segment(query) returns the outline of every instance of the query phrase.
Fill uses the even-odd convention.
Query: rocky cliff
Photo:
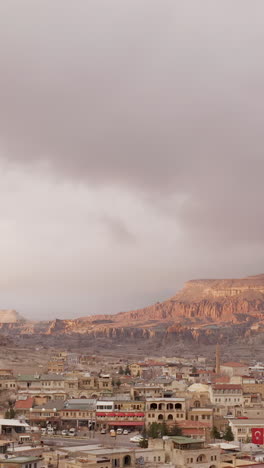
[[[60,337],[67,336],[74,336],[82,339],[86,337],[93,341],[101,338],[121,342],[127,340],[153,340],[157,339],[165,343],[174,341],[212,343],[219,341],[226,342],[232,340],[249,339],[255,335],[264,332],[264,274],[240,279],[210,280],[195,280],[187,282],[182,290],[168,300],[138,310],[109,315],[89,316],[71,320],[56,320],[49,322],[25,322],[17,320],[6,323],[0,321],[1,333],[8,335],[36,335]]]

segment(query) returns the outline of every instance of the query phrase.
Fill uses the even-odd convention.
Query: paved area
[[[43,436],[42,439],[46,445],[51,445],[62,446],[93,445],[100,444],[113,447],[125,447],[137,447],[137,444],[130,442],[130,437],[134,436],[136,433],[134,432],[127,435],[117,435],[115,438],[111,437],[109,433],[105,434],[100,434],[99,432],[91,433],[88,432],[88,435],[86,436],[79,435],[74,437],[63,437],[59,435],[55,436]]]

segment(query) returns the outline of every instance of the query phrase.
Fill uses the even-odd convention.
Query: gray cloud
[[[262,201],[264,194],[262,176],[264,167],[263,146],[263,117],[264,67],[261,59],[264,34],[262,20],[264,11],[263,2],[256,0],[253,7],[248,1],[241,0],[214,2],[210,1],[146,0],[94,0],[86,1],[54,0],[11,0],[0,3],[0,143],[2,164],[21,174],[22,179],[29,175],[39,181],[53,179],[39,221],[45,227],[48,222],[53,228],[51,244],[57,236],[61,225],[69,227],[70,235],[67,246],[71,246],[73,258],[78,259],[77,246],[81,228],[87,235],[95,250],[122,247],[118,255],[118,272],[124,276],[124,297],[115,302],[116,306],[138,304],[138,297],[149,299],[158,290],[167,292],[189,276],[253,273],[262,266],[264,230]],[[145,291],[130,286],[137,277],[137,268],[144,270],[146,261],[150,262],[149,272],[144,271]],[[70,206],[68,210],[56,211],[57,190],[62,191]],[[23,192],[36,199],[37,186],[28,188],[23,185]],[[52,257],[53,247],[45,241],[47,261]],[[30,238],[31,221],[29,216],[24,240]],[[82,196],[93,199],[86,212]],[[107,254],[110,278],[114,258]],[[229,265],[231,247],[234,258],[233,265]],[[119,264],[119,257],[125,256],[127,263]],[[166,270],[176,278],[170,282]],[[151,235],[151,241],[152,254],[147,250]],[[113,291],[113,282],[109,280],[109,288]],[[19,217],[14,207],[14,220]],[[153,251],[157,257],[157,265],[153,259]],[[97,265],[99,278],[102,266]],[[79,194],[75,200],[74,189]]]

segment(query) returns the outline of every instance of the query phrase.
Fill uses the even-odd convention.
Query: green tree
[[[229,441],[233,441],[234,439],[234,437],[231,427],[228,425],[226,428],[223,438],[224,440]]]
[[[174,425],[169,428],[168,435],[173,436],[182,436],[182,430],[179,426],[175,420]]]
[[[143,441],[142,439],[139,443],[139,446],[142,448],[148,448],[148,445],[147,432],[145,428],[145,426],[142,432]]]
[[[139,446],[142,448],[148,448],[148,440],[147,438],[143,438],[139,443]]]
[[[131,375],[131,372],[129,366],[127,365],[124,372],[126,376],[127,375]]]
[[[119,369],[118,373],[120,374],[118,375],[123,375],[124,374],[124,370],[122,366],[120,366]]]
[[[119,378],[116,382],[116,386],[119,388],[121,386],[121,382]]]
[[[156,423],[158,422],[152,422],[148,428],[147,433],[147,434],[149,438],[151,438],[155,439],[160,437],[160,424]]]
[[[167,426],[165,422],[160,423],[154,422],[150,424],[150,425],[147,432],[148,437],[153,438],[160,438],[169,434],[169,431]]]
[[[9,408],[5,413],[5,419],[14,419],[16,414],[15,410],[13,408]]]
[[[160,425],[160,435],[161,437],[169,435],[169,430],[165,422],[162,422]]]
[[[217,428],[216,426],[213,426],[211,433],[212,438],[215,439],[219,439],[221,438],[220,433]]]

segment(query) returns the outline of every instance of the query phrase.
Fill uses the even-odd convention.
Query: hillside
[[[24,322],[17,320],[11,321],[12,313],[9,322],[0,321],[1,333],[8,335],[59,337],[74,337],[82,341],[89,338],[90,342],[94,340],[105,339],[115,342],[123,342],[127,340],[161,340],[164,344],[176,341],[208,343],[212,344],[218,341],[227,342],[231,340],[249,340],[264,332],[264,274],[240,279],[206,280],[194,280],[187,282],[182,290],[168,300],[135,311],[123,312],[113,315],[105,315],[89,316],[71,320],[56,320],[48,322]]]

